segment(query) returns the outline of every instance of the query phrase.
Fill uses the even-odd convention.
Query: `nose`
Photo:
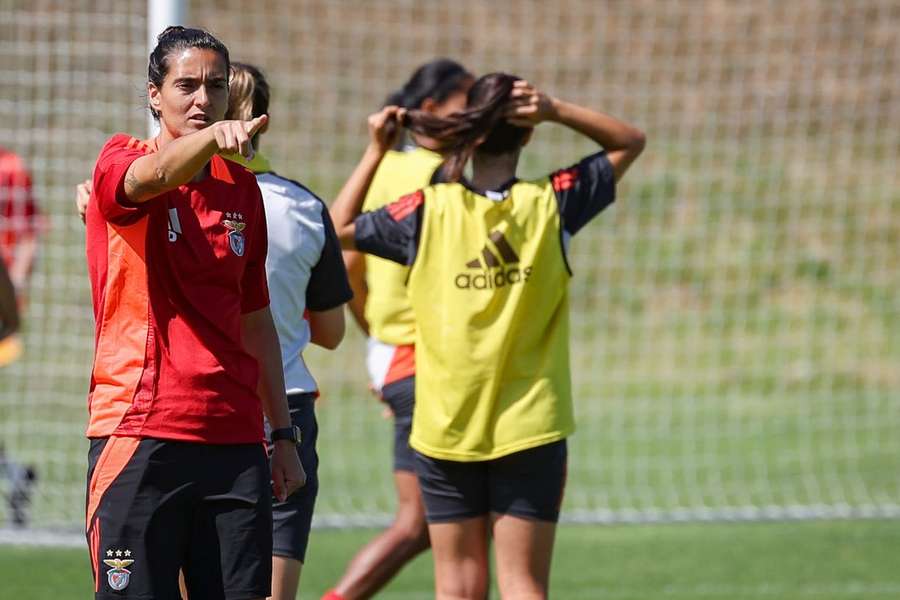
[[[209,96],[206,84],[200,84],[197,88],[194,94],[194,104],[199,107],[203,108],[209,106],[210,102]]]

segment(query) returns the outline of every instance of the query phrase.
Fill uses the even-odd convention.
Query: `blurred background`
[[[262,66],[273,88],[272,125],[262,144],[278,173],[305,183],[329,203],[365,145],[365,118],[423,62],[442,55],[459,60],[477,75],[502,69],[523,76],[549,93],[625,118],[647,132],[648,148],[619,188],[617,203],[573,241],[572,349],[578,431],[572,440],[564,520],[593,523],[872,518],[900,518],[900,63],[900,5],[896,1],[558,0],[435,1],[411,0],[189,0],[186,23],[209,29],[228,45],[232,58]],[[14,539],[16,520],[56,539],[78,539],[84,507],[86,393],[93,346],[93,323],[83,249],[84,230],[74,208],[74,185],[89,176],[101,145],[115,132],[146,135],[147,2],[143,0],[0,0],[0,145],[18,154],[29,169],[42,218],[38,259],[27,287],[22,356],[0,370],[1,519]],[[394,508],[389,462],[392,429],[366,387],[362,338],[354,332],[335,353],[312,351],[308,357],[324,394],[319,402],[321,478],[316,524],[342,527],[385,522]],[[593,151],[590,142],[557,126],[542,124],[524,155],[521,175],[537,177]],[[10,499],[23,489],[30,500],[16,509]]]

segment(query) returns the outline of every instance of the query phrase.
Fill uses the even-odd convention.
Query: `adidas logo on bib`
[[[488,239],[479,256],[465,263],[468,269],[480,269],[481,273],[474,273],[464,272],[457,274],[454,281],[457,288],[482,290],[502,288],[508,285],[513,285],[527,282],[532,272],[531,266],[519,267],[520,258],[501,231],[495,230],[489,234]]]

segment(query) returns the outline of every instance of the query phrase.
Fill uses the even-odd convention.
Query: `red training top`
[[[208,176],[200,182],[187,184],[140,204],[131,203],[124,192],[124,178],[132,161],[156,150],[155,141],[146,142],[118,133],[103,147],[94,169],[92,198],[87,211],[87,256],[95,316],[95,356],[90,385],[88,437],[124,436],[222,444],[255,443],[263,440],[262,409],[256,391],[259,369],[256,360],[242,348],[240,329],[240,316],[269,306],[265,267],[267,236],[263,201],[253,173],[216,155],[212,158]]]

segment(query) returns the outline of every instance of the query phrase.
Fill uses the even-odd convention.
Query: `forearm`
[[[273,429],[289,427],[291,423],[286,397],[279,342],[269,308],[242,315],[242,341],[246,351],[257,360],[259,367],[258,394],[262,404],[263,411]]]
[[[141,203],[188,182],[203,168],[219,149],[212,126],[202,130],[176,139],[167,144],[159,151],[136,159],[129,168],[125,178],[125,192],[130,202]]]
[[[616,180],[620,179],[632,163],[642,152],[646,143],[644,133],[631,125],[600,112],[554,98],[552,120],[562,124],[588,137],[603,147],[612,166]]]
[[[369,325],[365,316],[365,308],[368,292],[366,280],[366,273],[365,258],[362,253],[353,251],[343,251],[344,262],[347,269],[348,279],[354,297],[348,303],[348,308],[354,320],[363,332],[367,335],[369,334]]]
[[[570,128],[588,137],[599,144],[608,151],[622,149],[643,144],[644,134],[636,128],[626,123],[606,114],[562,100],[554,99],[553,104],[555,112],[553,120]]]
[[[354,220],[361,212],[363,203],[376,171],[386,151],[374,144],[370,144],[357,166],[342,188],[329,211],[339,240],[342,248],[351,250],[355,249],[355,233]]]

